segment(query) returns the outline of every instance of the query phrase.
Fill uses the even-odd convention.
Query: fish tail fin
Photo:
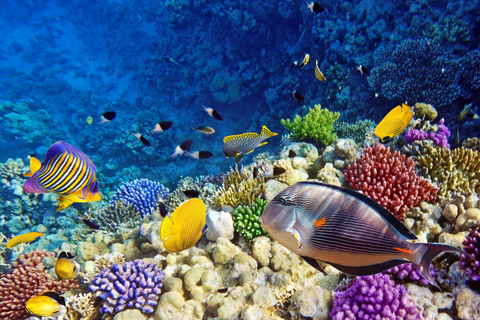
[[[237,164],[241,162],[244,156],[243,154],[237,153],[235,156],[235,160]]]
[[[441,253],[450,251],[465,254],[463,250],[449,245],[434,243],[425,243],[419,245],[421,246],[418,251],[418,255],[420,259],[419,263],[413,263],[425,279],[430,283],[441,290],[437,283],[430,274],[430,266],[434,258]]]
[[[265,126],[263,126],[261,131],[260,136],[264,137],[266,139],[277,135],[277,133],[272,132]]]
[[[40,169],[41,165],[41,163],[37,158],[33,157],[31,157],[30,160],[30,171],[29,173],[25,173],[24,176],[29,177],[31,176]]]

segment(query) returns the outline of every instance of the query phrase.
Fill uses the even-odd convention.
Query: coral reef
[[[260,225],[259,218],[263,212],[267,203],[267,201],[260,198],[257,198],[255,202],[250,205],[238,206],[235,210],[232,215],[235,229],[239,235],[245,237],[247,240],[248,244],[252,244],[253,238],[264,235],[268,236],[268,234]]]
[[[371,120],[368,119],[364,120],[357,120],[355,123],[351,124],[342,121],[334,123],[334,128],[339,138],[352,139],[359,145],[363,144],[363,143],[368,132],[374,131],[376,124]]]
[[[415,116],[418,118],[427,119],[425,120],[433,121],[438,116],[438,112],[436,110],[431,104],[421,103],[422,102],[418,102],[416,103],[415,104]]]
[[[463,242],[463,249],[469,256],[463,255],[461,256],[460,265],[467,275],[474,281],[480,280],[480,227],[471,230]]]
[[[173,212],[178,206],[186,200],[186,198],[182,192],[189,190],[194,190],[199,192],[198,198],[202,200],[206,205],[210,205],[213,203],[212,200],[213,195],[217,192],[220,186],[223,181],[223,176],[219,177],[207,176],[201,176],[196,178],[188,177],[181,178],[177,184],[177,188],[172,192],[164,199],[164,203],[169,210]]]
[[[122,200],[118,200],[111,203],[107,206],[95,211],[90,211],[86,213],[87,217],[98,224],[100,228],[104,230],[112,233],[116,233],[119,229],[126,228],[132,228],[139,223],[138,222],[142,220],[142,214],[136,209],[137,207],[133,204],[127,204]]]
[[[302,140],[308,137],[326,146],[337,139],[337,135],[333,132],[334,128],[333,126],[336,120],[340,117],[340,113],[336,112],[332,112],[327,109],[321,107],[318,103],[314,108],[309,108],[309,111],[303,118],[297,114],[292,121],[289,119],[281,119],[281,124],[293,133],[291,137],[297,140]]]
[[[414,129],[408,128],[405,134],[405,140],[409,143],[411,143],[418,140],[423,141],[421,140],[429,139],[433,141],[434,145],[444,148],[450,149],[450,145],[448,143],[448,139],[451,134],[450,130],[444,125],[444,119],[442,118],[439,122],[438,128],[436,132],[432,131],[427,132],[421,129]]]
[[[418,205],[424,200],[434,202],[437,194],[437,189],[426,180],[416,175],[415,162],[411,157],[406,158],[404,155],[397,151],[390,151],[390,148],[377,143],[372,147],[368,146],[364,148],[363,154],[358,161],[348,166],[344,171],[345,179],[355,190],[359,190],[380,204],[396,216],[399,220],[403,220],[406,212],[411,208]]]
[[[64,316],[63,320],[92,320],[97,319],[98,315],[98,309],[94,306],[95,302],[95,297],[93,293],[89,292],[90,293],[82,293],[71,296],[66,298],[66,305],[68,309],[68,312],[66,316]]]
[[[480,140],[478,137],[475,137],[471,138],[467,138],[466,140],[462,141],[462,145],[461,146],[465,148],[470,149],[477,151],[480,151]]]

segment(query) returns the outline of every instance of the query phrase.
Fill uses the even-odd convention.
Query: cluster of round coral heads
[[[480,281],[480,227],[474,228],[476,229],[471,229],[469,233],[463,242],[463,250],[469,255],[462,255],[460,262],[461,267],[465,270],[465,273],[469,276],[471,280],[476,281]]]

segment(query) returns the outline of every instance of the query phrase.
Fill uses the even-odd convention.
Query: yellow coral
[[[462,142],[462,147],[469,148],[467,149],[472,149],[476,151],[480,151],[480,141],[477,136],[472,138],[468,138]]]
[[[68,308],[68,313],[62,318],[65,320],[89,320],[96,319],[98,315],[98,311],[94,304],[95,296],[91,292],[87,293],[82,293],[66,298],[66,305]]]

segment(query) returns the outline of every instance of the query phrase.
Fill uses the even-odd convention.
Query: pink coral
[[[75,280],[59,280],[52,277],[45,271],[45,267],[42,260],[46,257],[54,257],[55,253],[42,250],[36,250],[21,256],[15,261],[11,270],[5,274],[0,274],[0,319],[25,319],[29,317],[25,310],[25,304],[28,299],[45,291],[54,291],[61,294],[67,291],[79,288],[79,283]]]
[[[390,148],[377,143],[372,147],[368,146],[364,148],[362,157],[356,162],[348,166],[344,172],[346,181],[350,184],[353,189],[360,191],[380,204],[402,221],[407,211],[414,206],[418,206],[421,201],[435,202],[438,189],[432,186],[429,181],[417,176],[415,166],[415,162],[410,156],[409,158],[397,151],[390,151]]]

